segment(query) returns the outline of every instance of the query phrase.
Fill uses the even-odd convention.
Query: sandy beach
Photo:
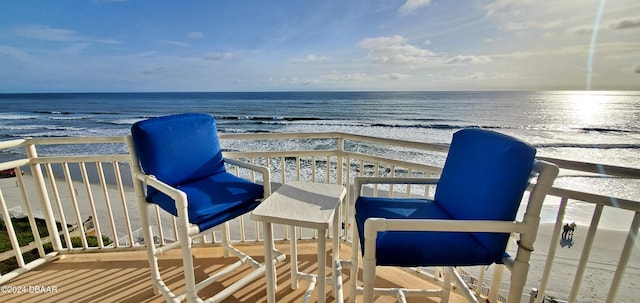
[[[610,288],[610,284],[623,248],[627,232],[618,230],[599,229],[596,236],[578,296],[578,302],[603,302]],[[577,265],[585,243],[588,226],[579,225],[571,239],[561,239],[553,245],[558,245],[552,269],[552,274],[545,293],[562,300],[568,297],[575,277]],[[543,223],[540,227],[532,258],[528,281],[526,289],[539,286],[550,245],[554,226],[550,223]],[[618,292],[617,302],[633,302],[640,294],[640,248],[636,245]],[[96,211],[104,234],[111,235],[111,226],[108,222],[107,209],[104,196],[99,184],[90,184],[95,203]],[[2,178],[0,182],[0,186],[9,210],[19,205],[25,210],[17,184],[16,178]],[[122,204],[118,195],[113,195],[117,191],[112,191],[110,198],[116,231],[119,237],[125,236],[126,232]],[[86,188],[83,183],[74,180],[74,185],[80,205],[80,213],[83,220],[92,214],[88,202]],[[134,229],[140,227],[139,216],[134,197],[132,187],[126,187],[126,203],[131,223]],[[76,224],[73,206],[71,205],[69,191],[65,188],[58,188],[62,202],[63,208],[68,224]],[[41,207],[37,195],[33,192],[29,192],[33,210],[36,214],[41,213]],[[25,173],[25,182],[29,188],[33,188],[33,179]],[[58,211],[54,205],[54,212],[57,218]],[[505,277],[508,277],[508,271],[505,271]],[[51,197],[52,204],[55,200]]]
[[[64,177],[56,176],[58,196],[60,197],[61,205],[66,224],[71,225],[81,224],[91,216],[97,217],[102,233],[112,239],[118,239],[124,237],[128,232],[126,226],[125,209],[113,179],[105,172],[107,181],[108,195],[104,194],[101,185],[93,180],[97,180],[94,169],[87,167],[88,174],[92,176],[88,185],[73,178],[73,193],[78,202],[78,211],[80,218],[76,217],[76,211],[72,203],[72,194],[64,181]],[[27,211],[15,177],[0,179],[0,189],[4,195],[5,201],[10,212],[21,212],[25,215]],[[133,230],[140,228],[140,221],[134,193],[132,186],[125,184],[125,203],[130,222]],[[28,189],[27,193],[31,206],[32,211],[36,217],[43,217],[44,212],[34,185],[34,180],[30,174],[25,173],[23,178],[25,185]],[[59,212],[49,179],[45,177],[45,182],[55,218],[60,221]],[[109,223],[111,219],[108,212],[107,199],[113,215],[113,225]],[[91,196],[95,210],[95,216],[89,202]],[[112,226],[113,226],[117,235],[113,235]]]
[[[626,231],[603,229],[598,229],[589,258],[588,264],[581,285],[577,302],[604,302],[611,286],[611,281],[615,272],[627,235]],[[569,296],[576,272],[578,262],[584,246],[589,226],[579,225],[572,238],[565,240],[561,239],[556,243],[557,249],[546,294],[561,299],[565,299]],[[531,266],[529,274],[527,288],[537,287],[541,278],[553,235],[553,223],[541,224],[531,262]],[[640,248],[636,244],[618,292],[616,302],[635,302],[640,294]]]

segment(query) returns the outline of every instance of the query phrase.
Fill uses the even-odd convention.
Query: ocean
[[[301,132],[342,132],[430,143],[449,143],[454,132],[467,127],[490,129],[517,137],[535,146],[541,156],[636,168],[640,168],[640,92],[444,92],[223,92],[201,93],[82,93],[0,94],[0,141],[26,137],[107,136],[119,136],[128,134],[132,123],[146,118],[184,112],[201,112],[215,115],[220,133]],[[569,174],[560,177],[557,183],[567,187],[630,199],[640,197],[640,183],[635,181]],[[588,211],[578,207],[568,209],[567,218],[588,224]],[[24,150],[0,150],[0,162],[24,156]],[[51,153],[74,154],[96,151],[76,150],[52,150]],[[117,150],[100,152],[125,152]]]

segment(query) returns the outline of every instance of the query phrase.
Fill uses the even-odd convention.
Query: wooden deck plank
[[[22,275],[2,286],[11,286],[26,287],[26,293],[16,294],[0,293],[0,302],[155,302],[164,302],[163,296],[153,294],[145,251],[134,252],[96,253],[65,255],[54,261]],[[202,279],[223,266],[237,261],[235,257],[223,258],[221,247],[212,248],[194,248],[195,273],[198,279]],[[276,291],[276,302],[301,302],[308,282],[301,281],[299,289],[294,291],[290,288],[289,257],[285,261],[277,264],[278,287]],[[161,275],[170,288],[178,292],[183,290],[182,264],[179,251],[175,250],[160,256]],[[429,283],[401,270],[386,269],[378,272],[379,285],[395,287],[418,286],[426,287]],[[266,302],[266,279],[262,277],[225,300],[224,302]],[[303,242],[299,244],[299,267],[302,271],[315,273],[317,269],[316,256],[316,246],[311,242]],[[239,279],[252,268],[248,266],[243,266],[221,281],[214,283],[200,292],[201,297],[211,296],[224,287]],[[240,249],[256,258],[260,262],[264,261],[262,245],[241,245]],[[348,270],[344,270],[343,275],[345,301],[348,295],[350,279]],[[51,293],[33,293],[33,286],[48,287]],[[327,302],[334,302],[333,287],[327,286]],[[343,258],[348,258],[351,252],[349,247],[343,245],[340,253]],[[288,252],[288,244],[279,244],[275,247],[284,252]],[[395,302],[394,298],[377,298],[375,302]],[[312,302],[317,301],[317,289],[313,293]],[[451,302],[463,302],[458,297]],[[438,298],[427,302],[439,302]]]

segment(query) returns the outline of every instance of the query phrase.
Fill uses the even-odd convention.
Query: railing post
[[[556,254],[558,243],[560,236],[560,229],[562,225],[564,218],[568,201],[568,198],[562,197],[558,209],[558,213],[556,219],[556,221],[547,256],[544,268],[542,277],[538,289],[535,288],[536,294],[541,294],[539,298],[534,301],[537,303],[541,303],[545,294],[549,278],[551,274],[551,270],[553,265],[554,258]]]
[[[342,185],[343,185],[343,168],[344,162],[343,164],[344,144],[344,137],[340,134],[337,139],[337,170],[336,183]]]
[[[11,243],[13,248],[18,266],[22,268],[26,266],[25,265],[21,250],[11,219],[3,194],[0,188],[0,210],[2,218],[5,222],[5,226]],[[35,234],[33,238],[36,238]]]
[[[538,295],[538,289],[534,288],[532,288],[529,295],[529,303],[534,303]]]
[[[634,249],[633,248],[636,242],[637,237],[640,226],[640,213],[636,212],[632,221],[631,226],[627,235],[623,250],[616,270],[606,302],[609,303],[615,302],[616,297],[619,289],[620,283],[624,274],[626,266],[628,265],[629,259]]]
[[[492,302],[497,302],[500,291],[504,266],[498,264],[494,264],[494,269],[490,287],[489,292],[489,301]]]
[[[576,302],[583,277],[594,240],[595,236],[604,207],[603,205],[597,205],[594,211],[591,223],[589,227],[581,255],[580,261],[579,261],[568,301],[572,303]]]
[[[30,165],[34,180],[35,185],[37,189],[41,204],[42,210],[44,211],[45,219],[51,242],[54,250],[59,251],[63,248],[62,247],[51,205],[44,180],[43,174],[40,165],[32,162]],[[28,143],[25,147],[27,157],[32,160],[38,157],[35,145]],[[39,235],[34,235],[34,237],[39,237]]]
[[[478,283],[476,289],[476,296],[478,296],[478,297],[483,294],[484,279],[486,270],[486,267],[482,266],[480,269],[478,278]]]

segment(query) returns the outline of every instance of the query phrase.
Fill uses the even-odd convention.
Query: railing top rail
[[[54,163],[70,163],[93,162],[111,162],[115,161],[120,162],[130,162],[131,158],[128,154],[122,154],[120,155],[101,155],[79,156],[72,156],[50,157],[47,156],[35,158],[29,163],[37,164]]]
[[[268,139],[272,140],[285,139],[335,139],[343,136],[343,133],[335,132],[318,132],[296,133],[290,133],[285,132],[281,133],[222,133],[218,135],[221,140],[263,140]]]
[[[340,139],[364,142],[411,148],[441,152],[448,152],[449,144],[440,144],[420,142],[387,138],[376,137],[356,134],[337,132],[312,132],[310,133],[254,133],[232,134],[220,134],[219,136],[221,140],[261,140],[268,139],[272,140],[285,139]]]
[[[447,152],[449,149],[449,144],[441,144],[420,142],[414,141],[394,139],[377,137],[345,133],[340,133],[343,138],[347,140],[362,141],[374,143],[383,144],[402,147],[434,151],[439,152]]]
[[[0,171],[4,170],[11,169],[27,165],[31,162],[27,159],[20,159],[18,160],[14,160],[0,163]]]
[[[616,166],[585,162],[567,160],[555,158],[543,157],[535,157],[538,159],[543,160],[554,163],[563,169],[574,170],[599,174],[608,175],[627,178],[640,179],[640,169],[627,167]]]
[[[223,151],[223,156],[232,158],[253,157],[281,157],[304,156],[308,157],[313,156],[336,156],[336,150],[296,150],[294,151],[288,150],[284,151]]]
[[[85,144],[108,143],[125,143],[125,136],[101,136],[97,137],[54,137],[32,138],[25,138],[25,144],[46,145],[53,145],[76,144]]]
[[[440,144],[385,138],[338,132],[318,132],[316,133],[259,133],[237,134],[220,134],[220,139],[225,140],[268,140],[291,139],[341,139],[408,148],[427,150],[437,152],[448,152],[449,144]],[[600,164],[576,161],[547,157],[536,157],[539,159],[555,163],[562,169],[573,170],[620,177],[627,178],[640,179],[640,169],[636,168]],[[111,143],[125,143],[125,136],[104,136],[100,137],[61,137],[29,138],[10,140],[0,142],[0,149],[16,147],[22,146],[26,144],[47,145],[80,144]]]
[[[24,144],[27,141],[24,139],[13,139],[15,140],[0,141],[0,149],[18,147]]]
[[[612,207],[629,210],[636,212],[640,212],[640,202],[621,198],[617,198],[612,196],[607,196],[585,192],[578,191],[556,187],[552,187],[548,195],[559,197],[592,203],[600,205]]]
[[[347,157],[361,159],[373,162],[384,162],[385,164],[394,165],[400,167],[415,168],[434,173],[441,173],[443,168],[424,164],[406,161],[401,160],[397,160],[385,158],[378,156],[369,155],[355,152],[346,152],[342,154]]]

